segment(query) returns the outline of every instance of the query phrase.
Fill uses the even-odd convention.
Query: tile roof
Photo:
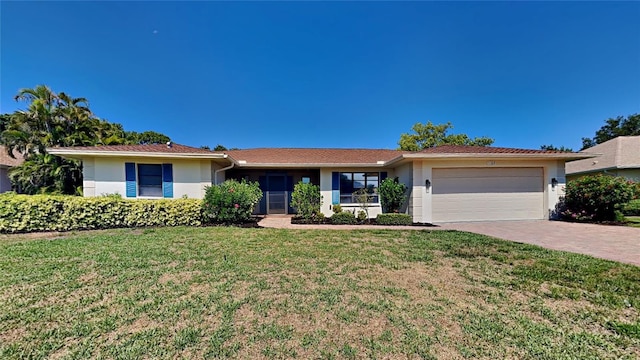
[[[54,149],[65,149],[81,151],[116,152],[130,152],[153,153],[191,154],[197,153],[198,154],[213,154],[213,152],[209,150],[172,143],[171,146],[164,144],[129,145],[113,145],[91,146],[63,147],[65,148],[51,148]]]
[[[21,164],[25,161],[24,160],[19,153],[14,151],[14,154],[15,158],[13,158],[8,154],[7,150],[4,146],[0,146],[0,165],[5,166],[9,166],[11,167],[16,166]]]
[[[319,148],[256,148],[254,149],[232,150],[224,152],[237,161],[245,161],[249,164],[377,164],[378,161],[388,161],[401,155],[405,152],[395,150],[381,149],[353,149]]]
[[[493,147],[474,146],[454,145],[441,145],[439,146],[425,149],[416,153],[433,154],[566,154],[565,152],[544,150],[524,149],[513,148]]]

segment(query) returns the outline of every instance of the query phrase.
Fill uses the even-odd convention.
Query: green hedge
[[[378,214],[376,218],[376,224],[381,225],[412,225],[412,218],[409,214],[391,213],[384,213],[382,214]]]
[[[622,213],[626,216],[640,216],[640,199],[636,199],[631,201],[622,208]]]
[[[89,198],[72,196],[26,195],[4,194],[0,196],[0,232],[6,233],[44,231],[66,231],[84,229],[99,229],[123,227],[166,226],[176,226],[183,225],[198,226],[203,223],[202,206],[202,201],[198,199],[168,199],[148,200],[144,199],[128,200],[112,196],[106,197],[93,197]]]
[[[341,211],[343,212],[335,213],[333,214],[330,219],[332,224],[348,225],[352,224],[356,224],[357,222],[356,218],[354,214],[348,211]]]

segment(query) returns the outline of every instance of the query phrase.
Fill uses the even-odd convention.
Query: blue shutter
[[[137,193],[136,174],[136,170],[135,163],[130,163],[126,162],[125,165],[126,192],[126,197],[136,197]]]
[[[333,205],[340,204],[340,173],[338,172],[332,172],[332,203]]]
[[[380,175],[380,182],[381,182],[386,179],[388,175],[387,176],[387,172],[381,172]]]
[[[162,171],[163,183],[162,181],[163,197],[166,198],[173,198],[173,179],[172,164],[162,164]]]

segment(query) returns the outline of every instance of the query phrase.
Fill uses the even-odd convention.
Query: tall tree
[[[168,136],[150,131],[139,134],[134,132],[126,133],[121,125],[112,123],[99,119],[90,111],[87,98],[74,98],[65,93],[56,93],[44,85],[39,85],[32,89],[21,89],[15,97],[16,101],[28,102],[27,110],[19,110],[10,115],[6,114],[0,118],[0,144],[6,146],[10,157],[16,152],[26,158],[22,165],[12,168],[10,175],[13,183],[23,191],[29,193],[49,192],[71,194],[77,194],[82,184],[82,170],[80,162],[61,158],[47,154],[46,148],[58,146],[90,146],[95,145],[163,143],[170,140]]]
[[[128,144],[137,144],[141,145],[152,144],[164,144],[170,141],[169,137],[163,134],[152,131],[147,131],[140,133],[129,131],[131,132],[126,132],[125,139]]]
[[[481,137],[471,138],[465,134],[448,134],[448,131],[454,127],[450,122],[443,124],[435,125],[430,121],[425,124],[419,123],[414,124],[412,128],[413,133],[402,133],[398,143],[400,150],[413,151],[417,151],[440,145],[462,145],[485,146],[489,146],[494,143],[493,139],[486,137]]]
[[[583,145],[581,150],[603,143],[619,136],[635,136],[640,135],[640,113],[636,113],[628,116],[628,117],[619,116],[615,118],[610,118],[606,120],[604,125],[595,133],[595,137],[591,138],[582,138]]]

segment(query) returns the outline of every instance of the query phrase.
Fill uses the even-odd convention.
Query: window
[[[356,193],[358,190],[365,189],[369,194],[373,194],[371,203],[379,203],[378,189],[380,174],[377,172],[342,172],[340,175],[340,203],[357,203]]]
[[[138,196],[159,197],[163,197],[162,178],[162,165],[158,164],[138,164]]]
[[[302,177],[301,179],[302,183],[307,184],[311,183],[310,178],[311,177]]]

